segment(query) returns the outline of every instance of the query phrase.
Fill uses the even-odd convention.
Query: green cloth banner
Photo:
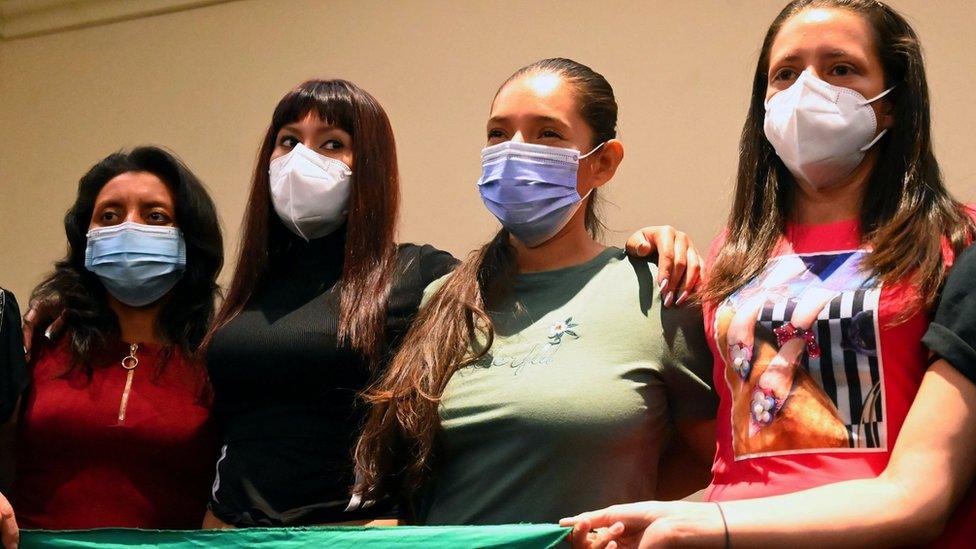
[[[55,531],[41,530],[22,530],[20,547],[26,549],[35,547],[101,549],[148,547],[167,549],[191,549],[241,547],[279,548],[288,549],[311,547],[347,548],[354,549],[395,548],[453,549],[458,548],[510,548],[519,549],[554,548],[566,538],[569,529],[546,524],[520,524],[492,526],[448,526],[260,528],[230,530],[163,530],[107,529]]]

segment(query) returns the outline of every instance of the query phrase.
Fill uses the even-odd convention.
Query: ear
[[[590,164],[588,181],[585,182],[588,191],[602,186],[612,179],[619,165],[622,161],[624,157],[624,148],[622,143],[616,139],[610,139],[600,149],[594,153]]]

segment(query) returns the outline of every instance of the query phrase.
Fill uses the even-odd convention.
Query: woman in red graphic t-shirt
[[[95,165],[80,180],[77,198],[64,219],[69,251],[34,293],[34,299],[56,300],[62,312],[62,336],[52,341],[36,339],[31,362],[31,383],[21,402],[16,436],[17,474],[9,503],[0,496],[4,547],[15,544],[17,527],[67,529],[103,527],[196,528],[204,511],[217,443],[210,419],[208,387],[205,371],[193,355],[212,319],[217,276],[223,261],[222,239],[213,203],[200,181],[174,155],[153,146],[112,154]]]
[[[927,85],[918,37],[904,18],[885,4],[871,0],[797,0],[784,7],[767,32],[756,71],[751,106],[743,134],[735,199],[726,229],[714,245],[705,294],[707,331],[715,360],[714,379],[721,399],[717,424],[717,449],[706,503],[641,503],[584,514],[564,522],[576,525],[575,542],[583,546],[643,545],[665,541],[726,544],[900,544],[928,541],[939,534],[955,504],[964,497],[973,473],[972,447],[954,429],[967,428],[971,440],[976,389],[945,361],[931,362],[922,338],[952,260],[972,239],[973,224],[966,210],[946,192],[932,149]],[[961,542],[976,534],[976,521],[960,516],[976,510],[967,500],[939,543]],[[592,526],[609,527],[597,536],[586,536]]]

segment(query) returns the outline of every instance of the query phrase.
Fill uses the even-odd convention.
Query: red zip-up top
[[[212,480],[217,438],[210,419],[210,404],[200,395],[205,379],[202,367],[193,365],[176,349],[159,370],[164,354],[158,346],[118,342],[98,361],[90,378],[80,370],[65,375],[72,356],[65,336],[57,345],[40,351],[32,368],[32,384],[25,399],[17,443],[17,472],[12,501],[21,528],[74,529],[105,527],[127,527],[161,529],[187,529],[200,527]]]

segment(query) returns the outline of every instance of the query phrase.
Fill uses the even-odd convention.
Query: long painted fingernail
[[[667,296],[665,298],[664,303],[665,307],[671,307],[674,295],[674,294],[673,290],[672,292],[668,292]]]
[[[690,293],[686,290],[682,292],[682,293],[679,297],[676,302],[676,305],[680,305],[688,298],[689,294]]]
[[[53,326],[50,326],[45,329],[44,334],[45,338],[49,340],[51,340],[52,336],[52,330]]]
[[[669,279],[665,278],[660,283],[660,294],[663,295],[668,285],[669,281]]]

